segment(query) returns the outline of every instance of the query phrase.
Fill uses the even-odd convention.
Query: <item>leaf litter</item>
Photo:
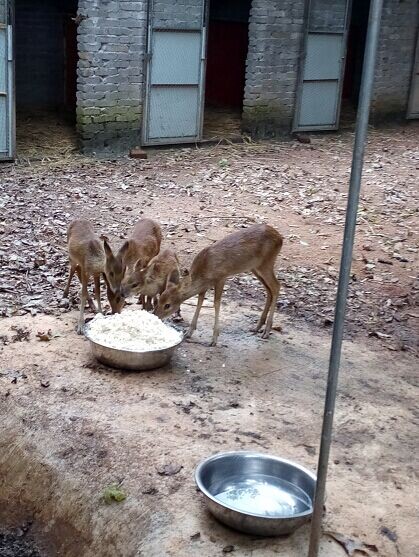
[[[310,143],[276,141],[161,151],[152,154],[147,161],[122,157],[112,160],[89,159],[64,148],[64,156],[23,158],[16,163],[1,166],[0,194],[2,213],[0,224],[0,315],[5,316],[65,313],[77,306],[79,287],[75,280],[68,299],[61,300],[67,276],[66,229],[71,218],[84,217],[92,220],[98,232],[108,235],[114,243],[120,242],[141,215],[157,218],[162,224],[167,241],[176,247],[184,266],[198,250],[228,233],[256,222],[270,223],[283,232],[286,241],[277,266],[282,289],[278,304],[279,310],[298,320],[313,322],[315,326],[327,328],[332,326],[354,133],[344,131],[336,135],[312,137]],[[415,350],[419,342],[417,320],[419,301],[418,258],[418,169],[417,124],[372,131],[366,156],[347,312],[347,334],[368,336],[392,351]],[[226,296],[261,305],[261,285],[251,276],[245,275],[233,278],[226,287]],[[11,341],[26,340],[16,332]]]

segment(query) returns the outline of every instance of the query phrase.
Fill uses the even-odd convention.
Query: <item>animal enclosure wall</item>
[[[417,0],[385,0],[382,18],[376,70],[372,108],[373,122],[385,121],[392,119],[404,119],[406,115],[409,95],[416,44],[416,39],[418,35],[419,7]]]
[[[88,152],[96,150],[124,150],[139,143],[143,105],[144,56],[146,52],[147,18],[148,0],[104,1],[78,0],[78,11],[80,22],[78,29],[79,62],[78,67],[77,126],[83,150]]]
[[[270,137],[290,132],[296,106],[296,98],[299,70],[303,61],[303,44],[305,21],[305,0],[253,0],[250,14],[249,37],[243,116],[243,126],[245,131],[257,137]],[[384,0],[384,5],[374,87],[372,110],[372,118],[375,122],[385,119],[404,118],[406,114],[415,48],[415,40],[418,30],[419,5],[417,0]],[[333,0],[316,0],[315,5],[325,4],[321,11],[323,24],[333,23],[341,12],[342,2]],[[352,75],[353,81],[347,85],[345,92],[356,98],[360,80],[360,62],[357,58],[357,68]],[[358,48],[356,53],[350,52],[358,58],[363,52]],[[359,5],[368,2],[354,2]],[[359,6],[358,13],[363,8]]]
[[[233,21],[219,21],[209,34],[206,88],[207,104],[229,104],[237,106],[243,102],[242,128],[255,137],[271,137],[290,133],[295,110],[299,70],[302,59],[305,22],[305,0],[251,0],[247,42],[244,36],[244,26],[240,32],[232,31]],[[93,2],[89,0],[78,0],[79,23],[78,30],[79,61],[78,66],[77,121],[80,138],[85,150],[126,149],[140,143],[146,94],[145,81],[148,11],[152,3],[147,0]],[[379,117],[395,116],[400,117],[406,113],[417,29],[418,5],[416,0],[385,0],[375,83],[373,111]],[[171,30],[194,25],[198,16],[197,3],[190,0],[167,2],[155,0],[155,24]],[[231,87],[222,78],[231,71],[225,68],[231,60],[241,59],[247,47],[245,78],[242,72],[230,81]],[[338,15],[342,2],[320,0],[324,3],[323,20],[332,22]],[[356,97],[360,75],[359,64],[345,90],[346,94]],[[223,7],[235,3],[213,0],[213,7],[219,4]],[[181,9],[188,11],[188,19],[180,17]],[[235,36],[234,47],[228,44],[231,36]],[[228,32],[221,31],[221,27],[228,24]],[[234,63],[234,72],[242,64]],[[244,80],[244,95],[240,93]],[[235,2],[242,6],[247,2]]]

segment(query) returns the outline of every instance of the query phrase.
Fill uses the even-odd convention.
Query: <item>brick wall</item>
[[[302,44],[304,5],[303,0],[253,0],[250,16],[249,29],[249,46],[246,70],[246,82],[244,98],[243,121],[243,129],[255,136],[264,137],[274,136],[290,129],[294,112],[299,60]]]
[[[419,5],[417,0],[385,0],[382,19],[374,89],[373,108],[373,122],[397,118],[404,118],[406,114],[410,86],[419,16]]]
[[[79,132],[85,150],[124,149],[139,143],[143,102],[143,74],[146,32],[147,0],[79,0],[79,14],[87,17],[79,25],[78,109],[77,114]],[[304,0],[253,0],[249,24],[249,47],[246,68],[246,82],[244,94],[243,129],[257,137],[270,137],[290,132],[294,112],[298,74],[304,28]],[[374,112],[377,117],[405,114],[406,109],[417,27],[418,7],[416,0],[385,0],[374,96]],[[156,0],[156,22],[164,26],[181,24],[177,18],[177,7],[189,5],[189,13],[193,15],[197,0]],[[324,20],[316,22],[321,26],[340,17],[340,11],[336,8],[335,13],[323,11]],[[199,14],[196,10],[196,17],[189,20],[193,27],[199,23]],[[330,0],[317,0],[326,3],[330,7]]]
[[[249,28],[249,50],[247,64],[243,119],[243,129],[255,136],[268,137],[290,132],[294,112],[300,56],[302,52],[302,38],[304,30],[304,0],[253,0]],[[377,122],[384,119],[392,119],[405,116],[407,107],[419,14],[419,3],[415,0],[385,0],[382,23],[374,89],[373,112],[373,121]],[[325,3],[325,9],[318,12],[316,20],[312,22],[311,28],[339,27],[344,15],[344,3],[340,0],[334,2],[334,10],[330,9],[332,2],[328,0],[317,0],[317,6]]]
[[[140,130],[142,111],[144,54],[146,46],[146,36],[147,0],[79,0],[78,14],[84,18],[78,28],[79,55],[78,76],[77,113],[78,130],[84,151],[111,151],[130,148],[139,143]]]

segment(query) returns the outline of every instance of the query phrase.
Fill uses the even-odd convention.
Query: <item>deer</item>
[[[68,280],[63,295],[64,299],[68,297],[70,287],[72,279],[76,272],[82,286],[79,319],[76,329],[78,334],[82,334],[84,327],[84,312],[86,301],[93,312],[97,311],[102,313],[100,294],[100,275],[104,274],[105,260],[105,253],[100,238],[96,234],[92,225],[88,220],[82,219],[78,219],[71,222],[68,228],[67,235],[67,240],[70,263],[69,274]],[[94,280],[96,303],[97,301],[97,310],[87,289],[89,281],[92,276]],[[108,297],[112,310],[117,307],[119,300],[118,296],[108,289]]]
[[[126,298],[132,294],[140,293],[143,297],[147,297],[154,305],[157,300],[157,296],[161,294],[171,283],[175,284],[179,281],[180,271],[179,261],[174,251],[170,249],[165,249],[155,256],[151,260],[146,267],[142,267],[142,260],[137,262],[132,273],[125,278],[122,283],[121,292],[122,297]]]
[[[265,287],[267,294],[266,303],[256,327],[255,332],[259,332],[264,327],[262,338],[267,339],[271,331],[276,304],[279,293],[280,285],[274,271],[275,262],[283,244],[283,236],[271,226],[263,224],[258,224],[231,234],[200,251],[193,260],[190,271],[185,270],[182,277],[174,282],[169,283],[159,299],[154,312],[159,318],[163,319],[178,310],[182,302],[198,294],[196,310],[186,336],[191,337],[197,326],[198,317],[204,301],[205,295],[208,289],[214,288],[214,300],[215,318],[211,346],[216,346],[220,330],[219,318],[221,299],[226,279],[243,272],[252,272]]]
[[[105,254],[105,273],[107,282],[108,294],[109,291],[118,297],[117,311],[120,312],[124,304],[124,299],[121,295],[121,284],[126,274],[131,274],[138,265],[141,268],[146,267],[150,260],[159,253],[162,237],[162,233],[160,225],[156,221],[145,218],[137,222],[128,238],[123,244],[117,253],[118,254],[114,254],[107,237],[102,235]],[[145,305],[144,298],[143,299],[143,305]]]

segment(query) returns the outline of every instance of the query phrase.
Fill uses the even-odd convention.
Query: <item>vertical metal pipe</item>
[[[378,42],[383,0],[371,0],[368,29],[365,50],[362,78],[356,124],[355,137],[345,225],[341,262],[336,302],[333,332],[330,356],[326,396],[317,474],[317,480],[308,557],[317,557],[321,536],[323,507],[330,449],[336,396],[344,327],[344,322],[351,266],[363,163],[374,77],[375,64]]]

